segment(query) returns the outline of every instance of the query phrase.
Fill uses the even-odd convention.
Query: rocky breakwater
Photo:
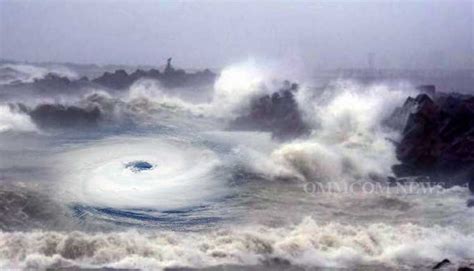
[[[303,120],[296,101],[293,94],[298,91],[298,85],[285,81],[281,88],[269,95],[264,95],[251,100],[249,110],[245,113],[232,121],[229,126],[231,130],[253,130],[271,132],[274,138],[282,140],[291,139],[306,134],[309,130]]]
[[[388,121],[389,125],[395,128],[402,128],[402,135],[396,149],[400,164],[394,166],[393,171],[397,177],[418,176],[427,176],[430,180],[443,183],[447,186],[470,184],[471,192],[474,188],[474,96],[454,93],[438,93],[431,91],[427,93],[422,93],[415,97],[408,97],[403,106],[396,109]]]

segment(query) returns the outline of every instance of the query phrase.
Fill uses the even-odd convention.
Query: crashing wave
[[[189,233],[170,232],[164,231],[155,233],[133,231],[109,233],[62,232],[40,231],[23,233],[17,232],[0,232],[0,268],[57,268],[72,267],[93,268],[97,267],[120,268],[138,268],[146,270],[182,267],[207,267],[219,265],[236,265],[278,267],[291,265],[306,268],[351,268],[372,266],[377,269],[394,268],[431,268],[438,260],[446,257],[458,263],[470,264],[474,258],[474,235],[461,233],[449,228],[436,227],[424,227],[408,224],[390,226],[382,223],[362,226],[354,226],[335,223],[321,224],[308,217],[299,224],[275,228],[259,225],[206,232]]]
[[[42,79],[50,75],[55,75],[72,79],[77,79],[78,75],[74,72],[67,68],[62,66],[45,67],[26,64],[4,64],[0,66],[0,84],[25,83],[31,83],[37,80]]]
[[[37,128],[30,117],[17,108],[12,106],[4,105],[0,105],[0,133],[7,132],[36,132]]]

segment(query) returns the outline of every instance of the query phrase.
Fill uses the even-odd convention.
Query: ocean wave
[[[26,64],[4,64],[0,66],[0,84],[7,84],[17,82],[26,83],[30,83],[37,79],[41,79],[50,73],[66,77],[73,79],[77,79],[78,75],[71,70],[63,66],[58,65],[54,66],[45,67]]]
[[[473,263],[474,255],[474,235],[461,233],[451,228],[437,227],[423,227],[411,224],[395,225],[387,225],[382,223],[359,226],[335,223],[321,224],[310,218],[306,218],[299,224],[276,228],[259,225],[248,227],[235,227],[213,231],[180,233],[176,232],[141,232],[135,231],[104,233],[33,231],[35,232],[0,232],[0,267],[5,268],[53,268],[79,266],[87,267],[138,268],[147,270],[171,267],[206,267],[218,265],[256,265],[274,262],[306,267],[318,267],[351,268],[368,265],[397,268],[428,268],[441,259],[448,258],[453,262],[461,264]]]
[[[253,98],[266,93],[271,93],[278,86],[267,77],[265,69],[258,67],[254,62],[248,62],[226,68],[222,72],[212,89],[209,97],[203,101],[203,96],[199,99],[186,98],[179,91],[171,92],[160,84],[157,80],[147,79],[141,79],[137,81],[124,91],[118,92],[109,91],[99,88],[88,88],[77,92],[69,97],[44,97],[28,102],[33,105],[29,113],[35,116],[34,120],[44,129],[53,128],[97,128],[114,126],[125,127],[140,127],[147,128],[159,125],[178,126],[201,126],[205,128],[220,126],[221,130],[232,120],[247,110]],[[38,111],[47,111],[42,114],[34,114]],[[88,116],[91,111],[93,116]],[[79,98],[77,93],[82,94]]]
[[[13,186],[9,186],[2,184],[0,188],[0,230],[10,231],[13,230],[23,230],[30,229],[33,227],[47,227],[51,229],[55,229],[59,226],[65,226],[67,211],[63,206],[48,197],[46,194],[37,192],[30,188]]]
[[[7,132],[34,132],[38,131],[36,126],[28,115],[15,109],[16,108],[6,105],[0,105],[0,133]]]
[[[311,124],[312,132],[309,137],[294,140],[283,144],[270,155],[276,163],[286,168],[285,173],[304,181],[351,181],[361,179],[385,178],[391,174],[391,166],[397,162],[393,141],[399,137],[399,132],[384,126],[384,121],[398,104],[406,97],[410,89],[396,88],[388,86],[364,86],[351,82],[341,82],[332,88],[328,88],[316,97],[309,98],[304,92],[299,94],[298,99],[307,122]]]

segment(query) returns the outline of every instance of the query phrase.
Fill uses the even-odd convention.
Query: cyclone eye
[[[154,166],[150,163],[146,161],[133,161],[126,164],[125,163],[125,167],[135,172],[146,171],[144,170],[149,170],[153,169]]]

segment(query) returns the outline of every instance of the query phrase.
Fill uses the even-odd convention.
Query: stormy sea
[[[286,69],[250,60],[228,66],[218,71],[178,69],[170,59],[161,67],[128,67],[64,64],[42,64],[2,62],[0,68],[0,269],[46,269],[59,270],[98,269],[183,270],[329,270],[337,269],[366,270],[430,269],[436,266],[454,269],[474,266],[474,205],[469,188],[473,189],[474,97],[467,94],[448,93],[444,78],[388,78],[365,71],[355,76],[325,75],[320,78],[307,78],[293,74]]]

